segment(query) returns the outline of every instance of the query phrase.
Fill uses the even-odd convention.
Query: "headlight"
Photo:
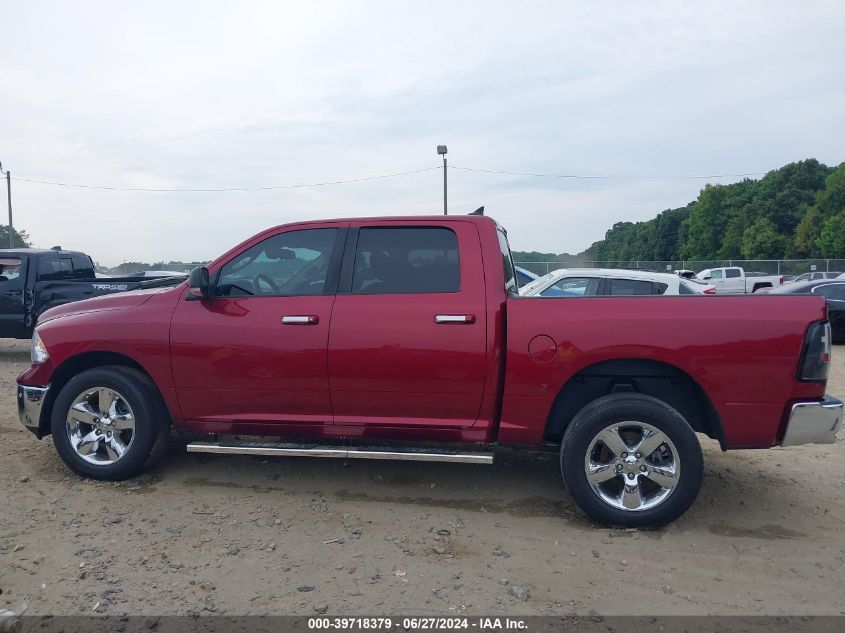
[[[49,354],[36,329],[33,334],[31,342],[31,363],[36,364],[43,363],[49,358]]]

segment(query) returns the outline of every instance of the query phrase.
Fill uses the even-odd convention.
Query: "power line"
[[[495,170],[451,165],[447,168],[469,171],[503,175],[568,179],[602,179],[609,180],[613,179],[624,180],[674,180],[697,179],[738,178],[762,175],[766,172],[758,172],[738,174],[703,175],[586,175],[564,174],[552,174]]]
[[[442,165],[424,168],[366,177],[309,183],[252,187],[184,188],[167,188],[125,187],[61,182],[11,176],[11,180],[58,187],[114,191],[168,193],[202,193],[266,191],[328,186],[378,180],[404,176],[443,169]],[[490,174],[526,177],[589,180],[702,180],[728,178],[742,178],[761,175],[766,172],[754,172],[734,174],[699,175],[601,175],[555,174],[498,170],[450,165],[448,169],[476,172]]]
[[[441,169],[440,165],[426,168],[360,178],[341,180],[288,185],[278,185],[255,187],[190,188],[159,188],[125,187],[58,182],[18,177],[13,177],[12,180],[52,186],[76,188],[102,190],[136,192],[236,192],[259,191],[316,187],[377,180],[409,175]]]

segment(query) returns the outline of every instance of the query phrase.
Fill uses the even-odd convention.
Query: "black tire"
[[[667,524],[681,516],[695,500],[701,487],[703,476],[703,460],[700,443],[694,431],[678,411],[664,402],[653,397],[636,393],[617,393],[599,398],[588,404],[577,413],[565,431],[561,446],[561,471],[565,485],[577,504],[590,518],[604,525],[637,528],[653,528]],[[603,500],[588,482],[585,461],[593,439],[608,426],[627,421],[641,422],[660,430],[673,443],[680,464],[677,482],[671,493],[655,506],[640,510],[620,509]],[[618,480],[611,478],[611,482],[626,482],[621,473]]]
[[[60,457],[73,470],[82,475],[100,480],[119,481],[134,477],[155,463],[165,450],[170,424],[169,416],[160,395],[147,375],[135,369],[121,366],[105,366],[87,370],[70,379],[60,391],[53,406],[51,420],[53,442]],[[82,458],[71,444],[67,427],[67,415],[75,399],[86,390],[96,387],[103,387],[117,391],[131,408],[135,425],[133,438],[126,451],[117,461],[107,464],[93,464]]]

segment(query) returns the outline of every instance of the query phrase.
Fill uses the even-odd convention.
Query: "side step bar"
[[[441,450],[413,449],[369,447],[357,447],[281,444],[241,442],[224,443],[218,442],[194,442],[187,445],[187,452],[200,453],[254,455],[268,456],[309,457],[417,461],[464,463],[479,464],[492,464],[495,456],[491,453],[463,453],[455,451]]]

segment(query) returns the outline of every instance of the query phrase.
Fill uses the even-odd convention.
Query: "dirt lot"
[[[398,614],[542,614],[793,614],[845,614],[845,441],[833,446],[721,453],[711,441],[705,440],[706,479],[695,507],[673,525],[655,532],[600,529],[584,520],[561,485],[554,457],[543,455],[504,455],[494,467],[376,462],[343,463],[334,460],[249,458],[182,454],[175,446],[152,474],[116,485],[80,479],[62,465],[49,438],[39,442],[18,423],[13,392],[14,378],[28,363],[28,343],[0,340],[0,558],[0,607],[16,607],[27,593],[33,596],[30,614],[266,614]],[[845,397],[845,348],[837,349],[829,392]]]

